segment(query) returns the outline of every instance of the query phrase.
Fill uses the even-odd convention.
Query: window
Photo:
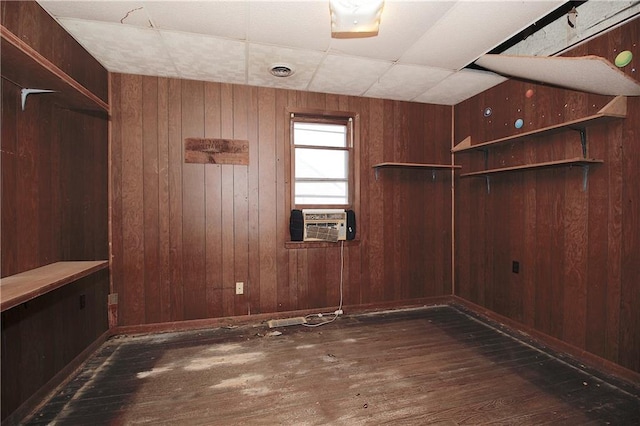
[[[353,118],[348,116],[344,117],[328,117],[320,115],[307,115],[291,114],[291,125],[292,203],[296,208],[317,207],[349,208],[353,202],[353,160]]]

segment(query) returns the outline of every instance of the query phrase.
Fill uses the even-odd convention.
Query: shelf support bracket
[[[436,171],[434,170],[432,170],[432,181],[435,182],[436,180]]]
[[[582,188],[583,192],[586,192],[588,185],[588,179],[589,167],[588,165],[584,165],[583,168],[583,181]]]
[[[488,175],[483,176],[485,177],[487,190],[487,194],[490,194],[490,176]]]
[[[379,173],[379,168],[375,167],[377,168],[374,168],[375,181],[378,181]]]
[[[57,91],[45,89],[34,89],[24,88],[22,89],[21,90],[21,101],[22,111],[26,110],[25,109],[26,101],[28,95],[34,94],[53,93]]]
[[[586,128],[574,128],[574,130],[578,131],[580,134],[580,139],[582,151],[582,156],[585,160],[587,157],[587,141]]]

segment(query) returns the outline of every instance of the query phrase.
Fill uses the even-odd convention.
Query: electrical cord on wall
[[[341,259],[340,270],[340,299],[339,306],[337,310],[331,313],[322,313],[310,314],[305,317],[307,321],[320,319],[322,322],[309,323],[301,324],[307,327],[318,327],[332,322],[336,320],[339,316],[343,314],[342,305],[343,307],[343,287],[344,253],[344,241],[341,241],[341,251],[340,255]]]

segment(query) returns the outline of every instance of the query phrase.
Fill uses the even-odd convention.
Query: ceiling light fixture
[[[380,21],[384,0],[329,0],[331,16],[332,38],[356,38],[373,37],[378,35]]]
[[[294,72],[290,66],[283,64],[275,64],[270,67],[270,72],[273,76],[282,78],[291,76]]]

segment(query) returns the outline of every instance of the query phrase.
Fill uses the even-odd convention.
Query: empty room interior
[[[0,1],[1,61],[1,413],[2,425],[87,424],[317,425],[412,424],[640,424],[640,3],[633,1],[414,1],[392,0],[226,1],[28,1]]]

